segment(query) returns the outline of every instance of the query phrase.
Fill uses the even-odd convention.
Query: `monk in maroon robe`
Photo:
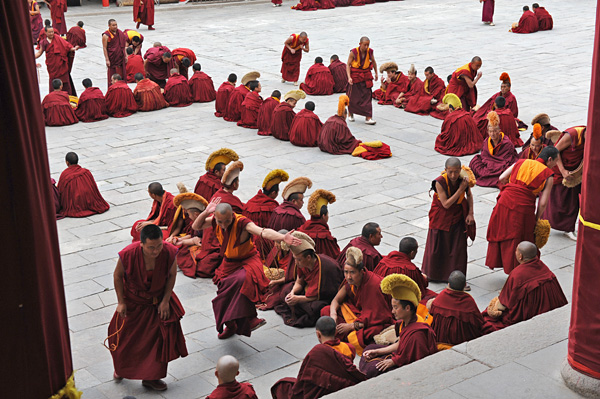
[[[59,79],[55,79],[53,82],[54,91],[45,96],[42,102],[42,107],[44,115],[44,121],[47,126],[61,126],[70,125],[78,122],[78,119],[72,106],[69,101],[69,96],[66,92],[62,91],[62,83]]]
[[[181,75],[185,76],[186,79],[189,79],[189,73],[188,75],[189,67],[195,63],[197,59],[194,51],[188,48],[177,48],[172,51],[172,56],[169,68],[170,69],[176,68]]]
[[[424,72],[426,79],[420,92],[409,98],[405,107],[405,111],[422,115],[427,115],[434,110],[437,104],[442,102],[445,92],[446,87],[444,81],[435,74],[433,68],[429,65]]]
[[[281,72],[282,76],[282,83],[288,81],[297,84],[300,74],[300,65],[302,57],[302,52],[309,52],[309,40],[306,32],[302,32],[299,34],[293,34],[288,37],[284,43],[284,46],[281,58],[282,62]]]
[[[272,279],[267,288],[264,299],[261,304],[257,304],[257,309],[262,310],[271,310],[279,302],[282,289],[289,283],[295,281],[297,277],[297,271],[295,265],[295,261],[292,253],[286,245],[283,249],[279,243],[273,243],[272,248],[264,261],[264,267],[280,269],[284,270],[284,276],[277,279]],[[283,234],[288,232],[286,230],[280,230],[279,233]]]
[[[233,161],[237,161],[239,158],[235,151],[225,148],[212,152],[208,158],[205,165],[206,173],[199,177],[194,189],[195,193],[200,195],[206,199],[210,199],[222,186],[221,179],[226,169],[227,164]]]
[[[148,30],[156,30],[153,28],[154,22],[155,6],[154,1],[150,0],[134,0],[133,5],[133,21],[136,22],[136,29],[138,29],[141,24],[148,26]]]
[[[555,275],[550,270],[539,258],[539,250],[533,242],[523,241],[517,246],[515,254],[519,264],[509,275],[496,301],[492,300],[488,309],[483,312],[484,319],[496,330],[530,319],[538,315],[566,305],[568,302]]]
[[[218,360],[215,375],[218,380],[218,386],[213,392],[206,397],[206,399],[257,399],[257,396],[252,385],[246,382],[241,383],[236,380],[236,376],[239,375],[239,362],[235,357],[228,355],[222,357]]]
[[[83,28],[84,24],[81,20],[76,25],[69,29],[66,35],[66,39],[74,46],[81,48],[86,48],[86,34]]]
[[[56,182],[52,177],[51,180],[52,190],[53,192],[54,204],[56,220],[64,219],[64,215],[62,215],[61,211],[60,196],[60,192],[59,192],[57,187],[56,186]]]
[[[539,31],[552,30],[553,26],[553,21],[552,17],[547,10],[543,7],[539,6],[538,2],[532,5],[533,11],[538,21]]]
[[[216,98],[216,92],[214,88],[214,84],[211,77],[205,73],[201,71],[201,66],[198,62],[193,65],[193,70],[194,72],[192,76],[189,80],[189,84],[192,95],[193,101],[202,103],[207,102],[213,102]]]
[[[144,36],[137,31],[132,29],[126,29],[123,31],[127,37],[127,47],[132,49],[134,55],[142,55],[142,51]]]
[[[317,0],[300,0],[300,2],[294,6],[290,7],[295,10],[306,11],[316,11],[318,8],[318,4]]]
[[[120,74],[123,78],[127,76],[126,64],[127,62],[127,55],[126,51],[127,43],[127,37],[118,27],[117,23],[114,19],[110,19],[108,23],[108,29],[102,35],[102,42],[105,60],[107,68],[107,76],[108,88],[111,84],[111,77],[115,74]]]
[[[185,76],[179,74],[178,69],[172,69],[171,74],[165,86],[164,93],[165,100],[169,103],[170,106],[177,107],[185,107],[190,106],[193,102],[192,96],[188,81]]]
[[[435,146],[435,150],[441,154],[453,156],[463,156],[477,153],[480,149],[483,140],[471,115],[462,108],[462,103],[455,94],[449,94],[444,97],[443,102],[449,105],[449,112],[442,125],[440,134],[436,137]]]
[[[32,42],[34,45],[38,43],[38,40],[40,33],[44,28],[43,21],[39,7],[39,4],[34,0],[28,0],[29,13],[30,17],[31,28],[32,36]]]
[[[511,29],[508,31],[515,33],[519,33],[523,34],[534,33],[539,30],[539,25],[538,20],[535,13],[531,11],[528,6],[523,6],[523,14],[517,24],[513,24]]]
[[[325,255],[336,260],[340,254],[340,249],[336,238],[332,235],[328,225],[329,217],[329,205],[336,201],[335,195],[327,190],[319,189],[310,196],[307,208],[311,218],[304,223],[298,230],[308,235],[314,241],[314,249],[316,253]]]
[[[348,115],[348,111],[344,108],[338,108],[338,114],[330,117],[324,124],[318,139],[318,146],[321,151],[330,153],[335,155],[346,154],[352,154],[355,148],[359,145],[360,141],[355,138],[348,127],[346,121],[346,116]],[[340,98],[340,101],[345,101],[346,105],[348,102],[348,96],[342,95],[345,99]],[[342,111],[340,116],[340,110]]]
[[[341,252],[337,260],[340,267],[344,266],[346,259],[346,253],[349,247],[354,247],[359,248],[363,254],[363,262],[367,270],[374,271],[381,260],[382,256],[375,247],[379,245],[383,236],[379,225],[373,222],[369,222],[364,225],[361,232],[361,236],[352,239],[349,243]]]
[[[265,136],[271,135],[270,130],[272,122],[272,118],[274,110],[280,104],[281,92],[278,90],[274,90],[269,98],[264,100],[259,111],[257,119],[258,135]]]
[[[518,119],[519,112],[517,100],[511,90],[511,83],[510,76],[504,71],[500,76],[500,80],[502,81],[499,92],[491,96],[477,111],[473,112],[473,118],[478,125],[484,120],[487,119],[487,114],[496,108],[496,99],[499,97],[503,97],[505,101],[504,107],[511,111],[517,123],[521,122]],[[526,127],[525,123],[519,127],[527,128]]]
[[[306,96],[304,92],[300,90],[293,90],[285,94],[284,99],[273,111],[270,132],[272,136],[280,140],[289,141],[289,131],[292,125],[295,115],[294,108],[299,100],[305,98]]]
[[[169,106],[169,104],[165,99],[159,85],[147,78],[144,78],[142,74],[136,74],[136,82],[137,84],[133,92],[136,103],[138,107],[138,111],[146,112],[163,109]]]
[[[381,87],[373,92],[373,98],[378,100],[378,104],[383,105],[393,105],[400,94],[409,91],[409,81],[408,77],[398,70],[397,64],[393,62],[387,62],[381,65],[380,70],[381,73],[386,72],[388,77],[384,80],[383,75],[382,78]]]
[[[321,57],[317,57],[314,64],[308,69],[304,82],[300,84],[300,89],[309,95],[330,95],[334,93],[333,89],[335,84],[330,69],[323,65],[323,60]]]
[[[242,103],[241,112],[241,117],[237,124],[239,126],[252,129],[258,129],[257,122],[258,114],[263,102],[263,100],[260,94],[262,88],[259,81],[251,81],[248,85],[250,92],[246,94],[246,97]]]
[[[241,114],[242,102],[244,101],[245,97],[250,91],[247,85],[249,82],[258,79],[254,74],[250,79],[246,73],[242,79],[242,84],[237,87],[231,91],[227,104],[226,113],[224,116],[224,120],[231,122],[238,122],[241,118]]]
[[[66,217],[85,217],[106,212],[110,207],[108,203],[104,200],[99,191],[96,183],[90,171],[78,165],[78,155],[72,151],[66,154],[65,160],[68,167],[61,174],[58,184],[58,189],[60,196],[62,215]]]
[[[349,121],[354,121],[354,114],[365,116],[367,124],[376,124],[372,117],[372,95],[373,79],[377,82],[378,76],[377,65],[374,56],[373,49],[370,48],[370,39],[365,36],[360,39],[359,46],[351,50],[349,56],[346,67],[348,82],[347,91],[347,95],[349,99],[348,110]],[[370,71],[374,70],[374,77]]]
[[[308,188],[312,187],[312,181],[305,177],[300,177],[288,182],[282,193],[283,202],[276,208],[275,208],[267,226],[275,231],[286,230],[291,231],[296,229],[303,225],[306,221],[305,217],[301,214],[301,209],[304,203],[304,194]]]
[[[66,24],[65,15],[64,15],[67,11],[67,0],[44,0],[44,1],[50,10],[52,25],[56,32],[57,33],[62,36],[67,34],[67,28]]]
[[[483,3],[482,12],[482,22],[489,25],[494,26],[493,19],[494,10],[495,4],[495,0],[480,0],[480,3]]]
[[[144,68],[146,73],[146,77],[155,82],[162,88],[164,88],[170,72],[169,66],[172,56],[170,50],[164,46],[163,46],[149,48],[144,55]]]
[[[140,232],[145,226],[154,225],[161,227],[165,237],[169,237],[169,231],[173,223],[175,214],[177,210],[173,203],[174,196],[170,193],[164,190],[162,185],[157,182],[153,182],[148,187],[148,193],[153,202],[151,210],[147,218],[143,220],[139,220],[134,223],[131,230],[132,242],[140,241]]]
[[[496,98],[495,103],[494,110],[498,116],[500,121],[500,129],[511,141],[514,147],[521,147],[523,144],[515,118],[509,108],[505,108],[505,101],[504,97],[500,96]],[[487,117],[477,122],[477,127],[481,135],[482,139],[486,139],[487,134],[488,121]]]
[[[417,76],[417,70],[412,63],[410,68],[408,71],[408,86],[407,90],[399,94],[394,102],[394,106],[400,108],[404,108],[407,104],[410,98],[417,96],[422,91],[423,87],[423,83]]]
[[[53,80],[58,79],[62,80],[62,89],[70,95],[76,96],[76,92],[72,83],[72,79],[70,74],[74,57],[74,52],[78,49],[55,33],[53,28],[46,26],[44,29],[46,35],[45,39],[40,41],[40,50],[34,55],[37,60],[44,52],[46,53],[45,62],[47,67],[49,78],[49,91],[53,92]]]
[[[561,130],[555,127],[551,123],[550,117],[544,113],[540,113],[535,116],[532,120],[531,125],[535,127],[535,124],[539,124],[541,127],[541,134],[540,139],[543,145],[550,146],[554,146],[553,142],[550,138],[546,137],[547,132],[552,130],[559,131]],[[522,150],[526,149],[530,144],[533,135],[522,145]]]
[[[128,83],[136,83],[135,75],[139,73],[142,74],[142,77],[145,77],[144,61],[141,55],[133,53],[133,50],[128,46],[126,50],[127,54],[127,58],[126,69],[127,79],[126,79]]]
[[[180,320],[185,312],[179,300],[173,291],[177,272],[176,256],[177,248],[163,241],[161,231],[156,225],[148,225],[141,230],[141,243],[132,243],[119,252],[119,259],[114,273],[115,289],[118,301],[117,309],[108,327],[109,343],[114,366],[114,379],[141,379],[144,386],[161,392],[167,389],[167,384],[160,379],[167,376],[167,368],[168,362],[188,355]]]
[[[107,119],[108,115],[106,109],[105,97],[100,89],[92,86],[93,84],[91,80],[86,78],[82,83],[85,88],[84,92],[80,95],[77,107],[75,113],[78,119],[83,122],[92,122]]]
[[[105,95],[105,100],[107,112],[109,116],[118,118],[130,116],[138,110],[134,95],[130,88],[120,75],[116,74],[111,77],[112,82]]]
[[[331,73],[332,77],[334,81],[333,93],[345,93],[348,83],[346,68],[346,64],[340,61],[338,55],[332,55],[330,59],[330,63],[328,67]]]
[[[476,85],[482,75],[481,72],[478,72],[482,65],[482,61],[480,57],[476,56],[472,58],[471,62],[455,70],[452,74],[446,92],[448,94],[452,93],[457,95],[460,99],[462,103],[462,108],[469,112],[477,103],[477,90]]]
[[[307,147],[318,147],[318,140],[323,124],[314,112],[315,106],[314,102],[308,101],[305,105],[305,109],[301,110],[294,118],[289,133],[289,140],[293,145]]]
[[[215,116],[220,117],[225,117],[227,112],[227,108],[229,100],[231,93],[235,90],[235,86],[237,79],[237,75],[233,74],[229,74],[228,81],[222,83],[216,93],[216,97],[215,108],[216,109]]]

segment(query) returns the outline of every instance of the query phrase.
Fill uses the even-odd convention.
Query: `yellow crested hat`
[[[201,196],[192,192],[185,192],[187,193],[182,193],[175,196],[173,200],[175,207],[179,207],[180,206],[185,209],[196,208],[200,210],[200,211],[204,211],[207,205],[208,205],[208,201]]]
[[[235,178],[239,177],[240,172],[242,171],[244,166],[242,162],[240,161],[235,161],[228,166],[225,172],[222,177],[221,181],[224,185],[228,186],[232,184],[235,179]]]
[[[307,189],[312,187],[312,182],[309,178],[305,177],[298,177],[289,182],[283,190],[282,193],[283,200],[287,200],[291,194],[298,193],[305,193]]]
[[[382,279],[380,286],[383,293],[391,296],[397,300],[405,300],[411,302],[416,307],[418,307],[421,297],[421,292],[416,282],[406,275],[400,274],[391,274]]]
[[[294,99],[297,101],[301,99],[305,99],[306,98],[306,94],[303,90],[295,89],[297,90],[292,90],[287,92],[284,96],[284,100],[286,100],[290,98]]]
[[[343,116],[346,106],[348,106],[349,102],[349,98],[347,95],[343,94],[344,95],[340,95],[338,102],[338,108],[337,115],[339,116]]]
[[[251,81],[257,80],[261,76],[259,72],[255,71],[253,71],[244,75],[241,80],[242,85],[246,85]]]
[[[223,163],[226,165],[233,161],[237,161],[239,158],[238,154],[234,150],[227,148],[222,148],[210,154],[206,161],[205,168],[208,171],[212,171],[218,163]]]
[[[274,169],[266,176],[261,187],[266,190],[270,190],[274,186],[284,181],[288,181],[289,177],[288,173],[281,169]]]
[[[455,109],[462,108],[462,103],[460,99],[457,95],[453,93],[449,93],[444,96],[442,100],[442,103],[450,105]]]
[[[311,216],[320,216],[321,208],[326,205],[334,203],[336,199],[335,195],[329,191],[323,189],[319,189],[312,193],[308,201],[307,210]]]

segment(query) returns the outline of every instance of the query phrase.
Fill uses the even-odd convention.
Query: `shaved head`
[[[450,168],[454,168],[456,167],[461,168],[461,160],[455,157],[450,157],[452,158],[448,158],[445,163],[445,167],[446,169]]]
[[[457,291],[463,291],[466,285],[466,277],[464,273],[458,270],[454,270],[450,275],[448,279],[448,284],[450,288],[451,289]]]
[[[521,254],[523,258],[523,262],[525,262],[535,258],[537,256],[538,250],[537,246],[534,243],[526,241],[522,241],[517,247],[517,253]]]
[[[368,41],[369,43],[370,41],[370,40],[367,36],[363,36],[363,38],[362,36],[359,42],[360,42],[360,43]]]
[[[217,363],[216,369],[216,373],[219,379],[222,383],[226,383],[233,382],[239,373],[239,361],[234,357],[230,355],[227,355],[220,358]]]
[[[303,31],[304,32],[302,32],[298,35],[301,37],[307,37],[307,33]]]
[[[331,337],[335,337],[336,333],[336,322],[331,317],[327,316],[321,316],[317,321],[316,326],[316,330],[320,332],[323,336],[328,338]]]
[[[178,73],[180,71],[176,68],[172,68],[170,71],[170,75],[173,75]]]
[[[471,62],[474,63],[482,63],[482,59],[478,56],[476,56],[472,58]]]
[[[222,215],[226,215],[233,212],[233,210],[230,204],[224,203],[219,203],[216,208],[215,213],[221,214]]]
[[[407,255],[414,251],[418,250],[418,244],[417,240],[413,237],[405,237],[401,239],[399,246],[399,252],[401,252],[407,254]]]

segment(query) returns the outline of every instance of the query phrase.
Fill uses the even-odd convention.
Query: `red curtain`
[[[49,168],[43,118],[30,31],[30,24],[26,1],[22,0],[0,1],[0,24],[2,31],[0,42],[0,59],[2,75],[0,79],[0,207],[2,259],[0,283],[0,313],[2,320],[0,324],[1,384],[1,396],[8,398],[48,398],[62,388],[73,371],[66,308]]]

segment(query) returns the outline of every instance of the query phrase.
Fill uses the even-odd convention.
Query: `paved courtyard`
[[[256,193],[265,175],[273,168],[284,168],[292,177],[307,176],[313,180],[313,189],[330,189],[338,198],[330,208],[330,226],[341,247],[358,234],[366,221],[379,222],[384,236],[379,251],[384,254],[396,249],[402,236],[414,235],[422,246],[415,262],[420,265],[427,233],[431,180],[440,175],[446,158],[432,149],[442,121],[374,104],[375,127],[365,125],[362,118],[348,125],[356,137],[365,141],[380,139],[392,147],[393,158],[374,162],[346,155],[334,156],[312,148],[299,148],[214,117],[214,103],[135,114],[127,118],[46,129],[52,176],[58,180],[67,151],[78,152],[81,165],[91,170],[111,208],[107,213],[83,219],[65,219],[58,222],[73,355],[78,387],[84,391],[84,398],[117,398],[130,395],[140,398],[200,398],[215,388],[214,365],[220,356],[231,353],[241,361],[240,379],[252,382],[260,398],[270,398],[269,387],[281,377],[296,375],[302,358],[317,341],[313,329],[288,328],[273,311],[259,313],[269,323],[248,337],[218,341],[211,304],[216,289],[210,280],[188,278],[179,273],[175,289],[187,312],[182,323],[190,356],[169,363],[168,390],[162,394],[145,390],[138,381],[113,382],[111,354],[101,345],[116,304],[112,275],[119,250],[131,242],[129,231],[134,221],[146,217],[152,203],[145,190],[150,182],[159,180],[168,191],[177,193],[176,183],[182,181],[192,190],[209,153],[221,147],[235,148],[244,164],[238,196],[245,202]],[[290,11],[290,0],[279,9],[261,1],[220,6],[164,5],[157,8],[155,32],[143,31],[146,49],[156,40],[170,48],[185,47],[195,50],[204,71],[213,77],[216,87],[233,71],[240,77],[251,70],[260,71],[264,98],[277,88],[284,93],[294,86],[279,83],[281,44],[290,33],[308,31],[311,50],[302,60],[302,77],[317,55],[327,60],[334,53],[344,59],[363,34],[369,36],[378,62],[395,61],[406,71],[413,62],[420,73],[429,65],[443,78],[478,54],[483,60],[483,76],[478,85],[480,104],[499,90],[501,72],[509,72],[520,109],[519,117],[528,124],[536,113],[548,112],[554,125],[562,129],[586,123],[593,38],[595,1],[553,2],[547,6],[554,17],[555,30],[528,35],[508,34],[509,25],[519,19],[523,3],[511,0],[496,3],[495,28],[481,24],[481,6],[476,1],[409,0],[313,12]],[[130,8],[101,9],[100,2],[84,0],[84,7],[71,7],[65,17],[69,27],[83,19],[89,47],[77,52],[72,75],[79,92],[83,91],[81,81],[89,76],[102,90],[106,90],[106,74],[100,36],[109,18],[116,18],[121,29],[133,28]],[[507,275],[485,268],[486,228],[498,190],[474,188],[477,238],[469,250],[468,279],[479,307],[483,309],[502,287]],[[542,253],[542,260],[554,271],[570,300],[576,243],[554,231]],[[323,121],[336,112],[338,96],[310,97],[299,103],[298,111],[308,99],[316,103],[316,112]],[[47,72],[42,66],[40,92],[47,94]],[[478,397],[476,390],[465,397]],[[564,344],[558,350],[567,356]],[[438,292],[443,285],[432,285]]]

